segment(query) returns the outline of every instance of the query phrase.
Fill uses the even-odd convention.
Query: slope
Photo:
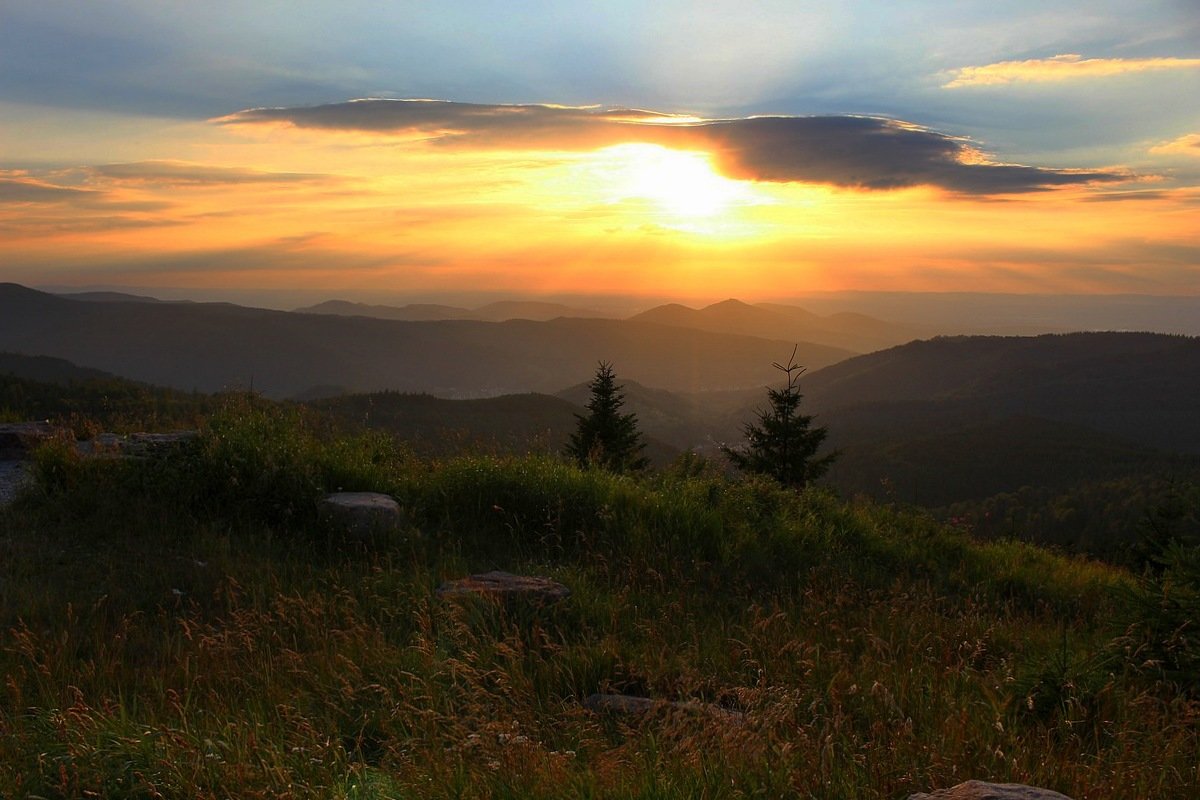
[[[465,400],[452,400],[424,394],[383,392],[342,396],[310,403],[312,408],[345,424],[387,431],[401,438],[421,454],[443,456],[470,450],[479,450],[518,454],[532,452],[561,453],[576,425],[576,414],[586,414],[582,406],[557,397],[534,393]],[[646,454],[655,466],[664,466],[678,455],[679,449],[648,436]]]
[[[813,409],[853,424],[860,438],[871,436],[882,427],[937,430],[1021,414],[1078,425],[1166,450],[1200,453],[1200,418],[1195,413],[1195,398],[1200,395],[1200,339],[1159,334],[1129,333],[1078,333],[1029,337],[952,337],[921,341],[853,359],[808,375],[803,386]]]

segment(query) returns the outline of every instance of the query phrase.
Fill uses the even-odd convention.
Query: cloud
[[[963,67],[952,71],[953,78],[941,87],[951,89],[978,86],[1004,85],[1013,83],[1050,82],[1085,78],[1104,77],[1137,72],[1188,69],[1200,69],[1200,59],[1165,57],[1129,59],[1113,58],[1084,58],[1078,54],[1060,54],[1051,58],[1016,61],[1003,61],[985,65]]]
[[[877,190],[929,185],[964,194],[981,195],[1031,192],[1059,186],[1122,180],[1128,177],[1116,172],[1049,169],[987,162],[964,140],[910,124],[870,117],[762,117],[710,124],[701,129],[703,139],[716,146],[715,159],[721,171],[733,178],[788,182],[813,182]]]
[[[31,179],[11,178],[0,178],[0,203],[39,204],[76,203],[80,201],[92,201],[102,197],[104,193],[92,190],[58,186]]]
[[[0,233],[23,238],[54,236],[79,233],[108,232],[119,230],[134,230],[175,226],[183,223],[172,219],[151,219],[126,215],[109,215],[91,216],[75,214],[51,216],[31,216],[25,215],[15,218],[5,218],[0,215]]]
[[[243,168],[214,166],[181,161],[161,160],[144,161],[101,165],[88,167],[89,174],[114,181],[179,186],[204,186],[309,182],[326,182],[335,179],[331,176],[317,174],[268,172]]]
[[[866,116],[768,116],[725,119],[705,119],[638,109],[531,105],[475,104],[436,100],[364,99],[318,106],[245,109],[214,121],[226,125],[282,125],[319,130],[364,133],[426,142],[432,146],[519,150],[586,150],[624,143],[645,143],[710,152],[716,169],[730,177],[745,180],[818,183],[873,190],[931,185],[962,194],[981,195],[1032,192],[1059,186],[1124,180],[1130,177],[1117,171],[1064,170],[989,162],[966,140],[906,122]]]
[[[1166,142],[1151,148],[1150,152],[1156,154],[1180,154],[1200,157],[1200,133],[1192,133],[1180,137],[1174,140]]]
[[[1179,199],[1179,194],[1166,190],[1135,190],[1137,191],[1103,192],[1092,194],[1082,199],[1086,202],[1097,203],[1138,201],[1158,201]]]
[[[77,276],[100,275],[123,279],[148,275],[197,277],[206,281],[237,276],[275,274],[292,280],[298,275],[341,275],[401,268],[416,269],[438,263],[439,256],[408,252],[368,253],[325,242],[325,235],[320,233],[278,237],[252,244],[225,247],[193,248],[170,252],[138,252],[89,249],[86,245],[66,251],[17,251],[9,257],[14,264],[22,264],[31,271]],[[293,280],[286,285],[296,288]]]

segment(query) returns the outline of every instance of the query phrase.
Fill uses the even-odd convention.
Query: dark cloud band
[[[204,186],[213,185],[286,183],[329,181],[331,177],[317,174],[268,172],[234,167],[223,167],[177,161],[152,160],[148,161],[106,164],[90,167],[89,172],[98,177],[116,181],[159,184]]]
[[[457,103],[452,101],[367,99],[309,107],[247,109],[216,120],[223,124],[286,124],[303,128],[372,133],[426,140],[435,145],[481,148],[582,150],[624,143],[645,143],[704,150],[712,154],[717,168],[726,176],[747,180],[818,183],[874,190],[883,190],[926,185],[968,195],[1025,193],[1063,186],[1125,180],[1130,176],[1114,171],[1063,170],[983,161],[965,140],[905,122],[865,116],[778,116],[704,120],[636,109]]]
[[[16,179],[0,178],[0,203],[32,203],[41,204],[77,202],[81,200],[90,201],[101,196],[101,193],[90,190],[58,186],[27,179]]]

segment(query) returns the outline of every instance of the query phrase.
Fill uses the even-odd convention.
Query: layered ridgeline
[[[612,316],[597,310],[556,303],[535,301],[498,301],[473,308],[427,303],[407,304],[399,306],[368,304],[339,300],[330,300],[311,306],[296,309],[297,313],[328,314],[346,316],[361,316],[408,321],[462,320],[491,321],[497,322],[518,319],[545,321],[561,317],[574,318],[607,318]]]
[[[672,390],[751,387],[771,379],[771,364],[791,343],[634,321],[595,319],[406,322],[368,318],[281,312],[215,303],[90,302],[71,300],[7,284],[0,286],[0,350],[60,357],[134,379],[187,390],[215,391],[231,387],[251,388],[273,397],[297,396],[321,387],[324,393],[391,389],[470,398],[529,391],[554,392],[585,379],[602,359],[616,363],[623,377]],[[852,355],[850,350],[808,343],[801,346],[801,356],[813,366],[829,364]]]
[[[895,323],[852,312],[839,312],[825,316],[816,314],[799,307],[772,303],[749,304],[732,299],[697,309],[678,304],[663,305],[634,316],[631,320],[723,333],[737,333],[771,339],[797,342],[804,341],[845,348],[861,352],[869,352],[933,335],[944,331],[925,325]],[[808,364],[812,369],[821,365]]]
[[[952,330],[921,325],[890,322],[854,312],[839,312],[822,316],[796,306],[772,303],[750,304],[732,298],[697,309],[675,303],[658,306],[630,317],[631,321],[793,342],[808,342],[859,352],[867,352]],[[512,319],[549,320],[560,317],[592,318],[613,316],[597,310],[554,303],[527,301],[501,301],[474,308],[429,304],[410,304],[402,306],[374,305],[335,300],[296,310],[301,312],[415,321],[434,320],[473,320],[502,321]]]

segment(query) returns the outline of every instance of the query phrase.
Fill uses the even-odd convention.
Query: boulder
[[[320,505],[322,514],[330,525],[352,537],[365,540],[392,532],[400,527],[402,520],[399,504],[389,495],[372,492],[339,492],[324,496]]]
[[[1019,784],[998,784],[974,780],[970,780],[947,789],[943,789],[928,793],[918,793],[910,795],[908,800],[1071,800],[1071,798],[1055,791]]]
[[[436,592],[440,597],[447,598],[470,596],[484,596],[507,600],[522,600],[549,603],[564,599],[570,595],[570,589],[564,585],[544,577],[517,575],[502,571],[492,571],[446,582],[437,588]]]
[[[60,431],[47,421],[30,421],[28,422],[6,423],[0,424],[0,460],[16,460],[30,457],[32,450],[45,441],[55,436]]]

